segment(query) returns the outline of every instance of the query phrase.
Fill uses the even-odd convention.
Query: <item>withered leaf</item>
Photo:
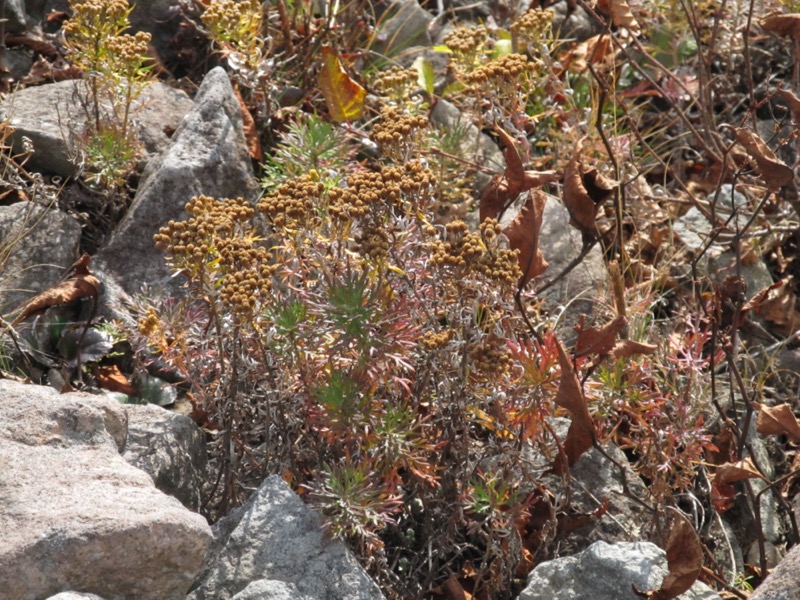
[[[83,298],[97,298],[101,286],[99,280],[91,274],[88,268],[91,260],[88,254],[83,254],[81,258],[72,266],[73,276],[69,279],[50,288],[33,297],[23,306],[19,315],[10,324],[14,326],[31,317],[42,313],[52,306],[59,306]]]
[[[130,395],[135,393],[134,389],[127,377],[122,373],[116,365],[97,365],[94,370],[94,374],[97,379],[99,387],[113,392],[117,392]]]
[[[259,135],[254,119],[249,109],[240,92],[238,85],[234,84],[233,89],[235,95],[239,103],[242,115],[242,123],[249,156],[252,160],[262,161],[264,157]]]
[[[669,572],[662,582],[661,588],[646,593],[642,596],[650,600],[673,600],[691,588],[702,571],[703,565],[703,546],[697,534],[692,526],[684,516],[676,511],[666,546],[668,568]]]
[[[800,442],[800,422],[794,415],[790,405],[785,403],[773,407],[769,407],[758,403],[753,403],[758,412],[756,424],[756,431],[763,435],[786,435],[795,442]]]
[[[800,41],[800,14],[795,13],[787,14],[782,14],[772,13],[767,15],[760,20],[760,24],[763,29],[781,36],[788,37],[796,41]]]
[[[749,457],[734,463],[726,463],[718,466],[715,472],[713,481],[718,484],[728,484],[743,480],[763,477],[758,471]]]
[[[601,327],[596,327],[583,328],[583,319],[575,329],[578,334],[575,349],[575,356],[586,356],[592,354],[607,355],[614,349],[617,335],[624,327],[628,320],[623,316],[619,316]]]
[[[780,161],[771,150],[756,133],[744,128],[734,128],[736,141],[742,145],[749,156],[754,159],[761,175],[769,189],[774,190],[779,189],[793,180],[794,175],[792,169]]]
[[[792,116],[792,119],[796,124],[800,124],[800,99],[789,90],[783,89],[776,90],[776,95],[780,97],[788,106]]]
[[[551,170],[547,171],[526,171],[517,150],[513,138],[499,126],[496,131],[502,143],[506,167],[503,174],[495,175],[492,180],[482,192],[480,201],[479,210],[480,221],[498,218],[501,212],[511,204],[521,193],[546,184],[560,181],[563,175],[559,172]]]
[[[568,466],[573,466],[581,455],[593,445],[596,433],[573,361],[568,354],[561,341],[556,339],[558,359],[561,370],[561,375],[555,403],[570,412],[572,416],[572,421],[564,445]],[[564,472],[564,465],[557,464],[553,466],[556,473]]]
[[[627,28],[631,33],[636,34],[640,33],[641,29],[631,10],[627,0],[607,0],[608,7],[612,22],[615,26]]]
[[[596,168],[586,168],[580,160],[580,144],[578,149],[567,165],[564,176],[563,201],[569,213],[572,224],[580,231],[585,239],[593,240],[597,238],[599,234],[597,229],[596,218],[600,206],[611,193],[616,185],[608,179],[600,175]]]
[[[615,344],[611,354],[615,359],[624,358],[629,358],[636,355],[649,355],[653,354],[658,350],[658,346],[650,344],[632,341],[632,340],[625,339],[623,340],[618,340]]]
[[[323,46],[321,50],[323,61],[323,65],[318,77],[318,83],[326,102],[329,111],[334,121],[341,123],[361,118],[366,97],[366,90],[349,76],[343,68],[338,54],[329,46]]]
[[[524,287],[529,281],[542,273],[548,266],[538,245],[543,212],[546,201],[546,195],[540,190],[530,190],[525,204],[515,219],[504,231],[509,241],[509,245],[512,249],[519,250],[519,263],[523,274],[519,286]]]

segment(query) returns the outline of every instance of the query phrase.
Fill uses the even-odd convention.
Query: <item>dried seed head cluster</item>
[[[379,145],[384,156],[390,157],[400,161],[407,160],[414,150],[418,147],[417,140],[420,131],[426,128],[428,124],[427,118],[420,116],[413,116],[388,106],[382,111],[380,120],[374,127],[372,133],[372,139]]]
[[[273,193],[263,198],[258,205],[258,210],[266,214],[274,226],[280,228],[294,229],[307,227],[321,204],[324,185],[319,181],[316,172],[312,171],[300,177],[288,180]]]
[[[380,171],[355,173],[346,178],[347,187],[342,188],[336,187],[330,189],[328,193],[329,211],[332,217],[340,221],[345,221],[366,216],[373,206],[381,208],[408,202],[418,205],[427,200],[436,181],[432,173],[418,161],[411,161],[402,166],[383,167]]]
[[[83,26],[89,26],[94,23],[103,23],[112,24],[120,20],[126,19],[130,8],[127,0],[84,0],[70,3],[74,16],[64,24],[63,28],[66,33],[81,35],[89,32],[82,31]]]
[[[479,341],[469,344],[467,348],[475,370],[482,373],[492,374],[493,377],[500,375],[507,374],[512,366],[512,358],[505,341],[501,338],[495,335],[488,335]]]
[[[424,332],[418,339],[419,343],[427,350],[434,350],[445,346],[454,338],[455,334],[454,330],[450,329],[447,329],[441,332],[429,331]]]
[[[153,307],[149,307],[144,315],[139,320],[137,326],[138,331],[144,336],[149,337],[160,327],[161,322],[157,310]]]
[[[361,231],[356,235],[354,240],[356,244],[357,250],[361,255],[376,263],[380,263],[385,262],[390,248],[389,233],[383,224],[369,220],[363,226]]]
[[[381,73],[374,80],[373,84],[376,91],[391,98],[396,101],[401,101],[408,96],[413,87],[417,85],[418,73],[413,69],[405,69],[395,66]]]
[[[262,8],[258,0],[212,0],[201,16],[202,23],[210,30],[215,41],[233,43],[241,50],[249,49],[255,40],[261,29],[262,13]]]
[[[528,73],[534,70],[535,66],[532,62],[529,62],[526,56],[519,54],[509,54],[480,67],[466,76],[466,80],[470,83],[476,84],[487,83],[501,83],[499,82],[512,83],[517,82],[521,75]]]
[[[447,47],[455,54],[458,59],[469,65],[473,64],[477,55],[482,49],[488,38],[488,32],[485,26],[479,26],[477,27],[456,29],[445,37],[444,42]]]
[[[550,9],[544,9],[537,7],[526,12],[510,25],[510,29],[513,34],[529,43],[535,43],[542,40],[549,32],[551,28],[554,15],[554,11]]]
[[[211,264],[220,272],[220,299],[238,313],[248,313],[255,307],[260,297],[265,297],[271,289],[272,277],[276,267],[270,264],[271,256],[264,247],[256,245],[257,240],[249,223],[255,211],[243,198],[218,200],[201,195],[193,198],[185,207],[191,218],[179,222],[171,221],[153,237],[157,248],[170,254],[175,265],[186,270],[190,278],[202,272]]]
[[[130,79],[135,78],[142,73],[142,63],[147,56],[152,34],[145,32],[138,32],[134,35],[123,35],[109,38],[106,42],[112,64],[112,70],[122,76]]]
[[[434,265],[462,269],[468,273],[477,273],[506,287],[514,287],[521,276],[521,272],[518,264],[517,251],[504,248],[498,243],[501,230],[499,223],[493,219],[487,219],[481,223],[480,232],[470,232],[465,222],[459,220],[446,224],[446,240],[436,240],[433,244],[433,254],[431,260]]]

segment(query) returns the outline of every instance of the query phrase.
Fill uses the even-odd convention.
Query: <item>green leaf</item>
[[[418,83],[431,97],[434,93],[435,75],[433,65],[431,61],[421,56],[419,56],[414,62],[412,66],[418,73]]]
[[[503,57],[509,55],[513,53],[513,48],[512,43],[510,39],[503,39],[495,42],[494,49],[494,57],[495,59]]]

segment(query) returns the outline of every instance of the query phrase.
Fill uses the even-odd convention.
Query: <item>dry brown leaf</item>
[[[795,124],[800,124],[800,99],[789,90],[783,89],[776,90],[776,95],[786,102],[788,106]]]
[[[756,133],[744,128],[734,128],[736,140],[743,146],[749,156],[755,160],[761,175],[769,189],[776,190],[791,182],[794,177],[793,170],[780,161],[771,150]]]
[[[101,286],[99,280],[91,274],[88,267],[92,259],[85,253],[72,267],[73,275],[70,279],[52,287],[31,298],[22,308],[20,314],[10,323],[14,326],[31,317],[42,313],[52,306],[59,306],[83,298],[97,298]]]
[[[787,337],[795,333],[800,325],[800,312],[795,308],[797,305],[797,297],[792,291],[789,285],[783,285],[777,293],[763,300],[755,309],[756,314],[763,318],[773,325],[780,329],[781,337]]]
[[[570,412],[572,416],[572,422],[568,431],[567,437],[563,444],[567,460],[567,465],[571,467],[585,451],[593,446],[596,433],[578,377],[574,364],[560,340],[557,340],[558,359],[561,370],[561,375],[555,403]],[[554,466],[554,471],[559,474],[565,472],[565,465],[557,463]]]
[[[596,223],[596,216],[601,205],[614,189],[615,183],[599,174],[595,168],[586,168],[582,163],[580,157],[581,148],[579,143],[577,150],[567,166],[564,175],[563,200],[570,215],[571,222],[582,234],[584,239],[595,240],[599,234]]]
[[[238,85],[234,84],[233,89],[241,109],[243,130],[250,158],[257,161],[262,161],[264,158],[263,150],[260,141],[259,133],[252,115],[240,92]]]
[[[506,167],[503,173],[494,176],[481,195],[479,210],[480,221],[497,218],[521,193],[546,184],[560,181],[562,174],[556,171],[526,171],[511,136],[501,128],[497,128],[496,132],[502,141],[503,153],[506,163]]]
[[[749,457],[734,463],[726,463],[718,466],[714,475],[713,481],[718,484],[728,484],[748,479],[759,478],[763,479],[763,477],[758,471]]]
[[[625,339],[616,342],[611,354],[615,359],[624,358],[629,358],[636,355],[652,355],[658,350],[658,346],[650,344],[637,342]]]
[[[449,578],[441,586],[447,600],[472,600],[472,595],[466,592],[455,576],[451,574]]]
[[[117,392],[130,395],[135,393],[134,389],[127,377],[122,373],[116,365],[97,365],[94,370],[94,374],[97,379],[99,387],[113,392]]]
[[[614,348],[617,334],[625,327],[627,320],[624,316],[619,316],[599,328],[591,327],[583,329],[583,319],[581,319],[575,329],[578,334],[575,349],[575,356],[586,356],[590,354],[608,355]]]
[[[657,590],[646,592],[641,592],[632,586],[635,593],[641,597],[651,600],[673,600],[691,588],[703,570],[703,546],[696,532],[685,516],[673,508],[674,514],[673,521],[666,544],[667,559],[669,572],[662,582],[661,587]]]
[[[800,41],[800,14],[795,13],[787,14],[780,14],[772,13],[762,18],[760,24],[763,29],[781,36],[788,37],[795,41]]]
[[[758,403],[753,403],[758,412],[756,427],[756,431],[763,435],[786,435],[795,442],[800,442],[800,422],[794,415],[790,405],[785,403],[773,407],[769,407]]]
[[[641,29],[632,12],[627,0],[602,0],[598,5],[600,7],[605,7],[610,15],[613,25],[626,28],[635,35],[640,33]]]
[[[530,281],[542,273],[548,266],[538,245],[543,212],[546,201],[546,195],[540,190],[529,190],[528,195],[528,200],[514,220],[503,232],[507,237],[511,248],[519,251],[519,263],[523,274],[519,286],[524,287]]]

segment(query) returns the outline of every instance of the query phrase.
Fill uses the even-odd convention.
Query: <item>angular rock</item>
[[[573,600],[580,599],[603,600],[638,600],[631,586],[643,591],[658,589],[668,571],[665,551],[652,543],[644,542],[608,544],[599,540],[580,554],[541,563],[529,575],[526,588],[519,596],[519,600]],[[701,582],[696,582],[690,590],[679,596],[678,600],[720,600],[720,596]]]
[[[0,588],[4,597],[19,599],[46,598],[61,591],[78,590],[108,598],[167,600],[182,598],[201,568],[212,534],[203,518],[185,509],[178,501],[156,490],[149,475],[123,461],[118,448],[124,444],[125,407],[106,399],[82,393],[59,395],[53,389],[0,380],[0,496],[3,500],[0,516]]]
[[[749,600],[800,600],[800,546],[794,546],[786,555],[776,568],[750,596]]]
[[[231,600],[307,600],[308,597],[300,594],[295,585],[275,580],[261,579],[248,584],[246,588],[234,596]]]
[[[123,458],[134,466],[150,474],[159,490],[178,499],[185,507],[197,512],[201,505],[201,490],[206,474],[207,458],[204,434],[190,418],[164,409],[155,405],[127,405],[128,421],[128,439]]]
[[[194,196],[204,196],[253,199],[256,194],[256,184],[243,132],[241,110],[225,71],[216,67],[207,74],[196,96],[194,108],[185,116],[173,138],[173,144],[159,157],[148,164],[130,209],[98,256],[98,263],[102,270],[108,271],[127,293],[138,292],[144,282],[167,291],[177,292],[182,281],[178,278],[172,278],[163,256],[153,245],[153,235],[171,219],[178,220],[186,218],[185,204]]]
[[[377,600],[385,598],[376,585],[342,544],[325,538],[318,516],[277,476],[270,476],[248,502],[215,525],[215,540],[210,553],[209,565],[196,582],[187,600],[229,600],[247,588],[250,583],[263,579],[275,579],[295,586],[299,594],[314,600]]]
[[[9,95],[0,105],[0,119],[7,120],[15,130],[11,137],[13,152],[23,152],[23,136],[33,143],[34,151],[27,164],[31,169],[66,177],[75,176],[78,172],[80,145],[78,141],[87,130],[89,118],[80,101],[86,82],[79,80],[69,80],[60,82],[22,89]],[[143,163],[161,152],[171,142],[165,130],[177,128],[181,119],[193,105],[191,99],[182,91],[170,87],[160,82],[156,82],[146,87],[134,102],[131,121],[143,146],[141,154]]]
[[[382,18],[377,30],[372,50],[384,56],[392,57],[413,46],[431,46],[432,42],[428,29],[433,20],[433,16],[421,7],[417,0],[395,0],[388,7]]]
[[[58,281],[68,267],[77,259],[81,232],[78,223],[70,217],[54,208],[46,208],[33,202],[20,202],[7,206],[0,206],[0,255],[10,250],[7,260],[0,263],[0,315],[7,314],[22,303]]]

